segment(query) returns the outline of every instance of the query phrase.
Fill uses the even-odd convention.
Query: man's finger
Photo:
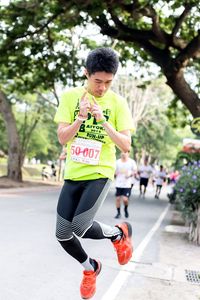
[[[92,100],[94,103],[94,104],[98,105],[98,103],[96,101],[94,96],[92,96]]]
[[[81,100],[85,100],[86,95],[87,93],[87,89],[82,96],[81,99]]]

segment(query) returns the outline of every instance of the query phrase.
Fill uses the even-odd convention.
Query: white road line
[[[132,263],[129,263],[125,266],[123,266],[111,285],[110,287],[104,295],[101,300],[114,300],[125,282],[131,275],[134,270],[136,266],[136,265]],[[139,261],[146,247],[155,233],[158,229],[167,213],[170,206],[170,204],[168,204],[154,225],[139,245],[134,252],[133,258],[130,262]]]

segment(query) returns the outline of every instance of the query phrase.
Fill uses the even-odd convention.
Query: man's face
[[[114,77],[115,76],[111,73],[101,72],[97,72],[93,74],[89,75],[86,70],[86,72],[85,73],[88,80],[87,87],[89,93],[96,97],[103,97],[104,95],[110,87]]]

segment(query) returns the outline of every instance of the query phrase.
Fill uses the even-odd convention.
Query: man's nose
[[[106,85],[105,84],[101,84],[100,89],[101,91],[105,91],[106,89]]]

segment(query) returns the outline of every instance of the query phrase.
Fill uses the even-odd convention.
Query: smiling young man
[[[63,145],[67,145],[67,156],[64,180],[65,180],[59,199],[57,209],[57,217],[56,236],[58,240],[67,253],[76,259],[84,267],[83,276],[80,288],[81,298],[88,299],[92,297],[96,290],[96,278],[101,269],[101,263],[89,256],[82,247],[79,238],[102,239],[110,239],[116,251],[119,264],[124,265],[131,259],[133,250],[131,238],[132,230],[130,223],[122,223],[115,226],[109,226],[94,220],[96,214],[106,197],[113,179],[115,170],[115,145],[122,151],[126,152],[130,150],[131,140],[132,120],[130,112],[126,101],[120,96],[111,91],[110,87],[118,68],[118,57],[112,49],[108,48],[97,48],[89,53],[86,62],[86,68],[85,73],[87,80],[87,85],[82,87],[72,88],[63,95],[54,120],[58,123],[58,136],[59,142]]]

